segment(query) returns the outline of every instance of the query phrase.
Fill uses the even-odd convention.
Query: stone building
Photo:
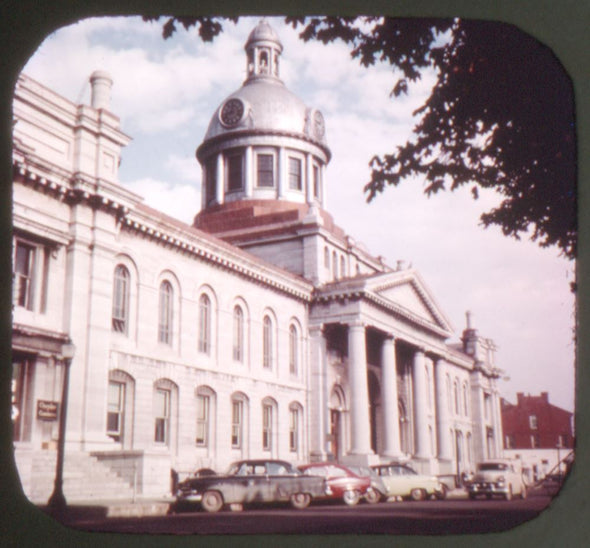
[[[25,492],[34,500],[43,500],[51,491],[65,350],[70,341],[76,346],[70,372],[66,443],[65,496],[102,496],[88,477],[114,474],[121,494],[131,486],[144,495],[169,491],[171,469],[182,475],[204,466],[221,470],[233,460],[248,457],[282,458],[297,463],[328,458],[348,462],[410,461],[416,469],[449,475],[470,469],[475,461],[501,453],[502,432],[493,342],[480,336],[469,321],[459,344],[451,344],[452,326],[416,269],[389,266],[336,226],[326,207],[330,153],[322,114],[293,95],[280,79],[281,42],[264,20],[252,31],[245,46],[247,77],[240,88],[221,102],[196,153],[203,175],[202,206],[192,227],[151,208],[118,181],[118,165],[128,138],[110,108],[111,78],[102,71],[91,75],[91,105],[74,104],[24,75],[19,78],[14,97],[13,208],[14,311],[13,316],[13,411],[16,460]]]

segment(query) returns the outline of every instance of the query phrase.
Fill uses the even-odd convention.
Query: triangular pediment
[[[445,331],[452,332],[452,326],[419,275],[414,269],[383,274],[372,278],[367,288],[382,299],[391,303],[423,321],[424,321]]]

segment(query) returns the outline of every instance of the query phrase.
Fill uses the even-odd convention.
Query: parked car
[[[381,478],[387,490],[386,497],[397,496],[417,501],[424,500],[432,496],[441,499],[446,497],[446,487],[434,476],[419,474],[409,466],[405,464],[392,463],[390,464],[375,465],[371,467]]]
[[[320,476],[324,478],[326,483],[326,491],[323,498],[334,499],[341,499],[346,504],[350,506],[356,505],[362,497],[366,496],[367,492],[371,485],[371,481],[369,477],[362,477],[356,474],[346,466],[340,464],[328,462],[321,462],[300,466],[299,468],[305,475]]]
[[[382,479],[375,470],[367,466],[347,466],[350,470],[359,476],[368,477],[370,480],[371,484],[365,495],[365,499],[368,503],[372,504],[383,501],[387,499],[387,489],[384,484]]]
[[[175,510],[198,506],[208,512],[216,512],[222,509],[224,505],[239,504],[267,503],[289,501],[294,508],[301,509],[307,507],[313,498],[324,496],[326,488],[323,478],[303,474],[295,467],[286,461],[278,460],[243,460],[231,464],[226,474],[214,475],[204,475],[189,478],[179,483],[176,495]]]
[[[513,496],[518,495],[522,498],[526,498],[527,494],[527,488],[525,483],[518,463],[505,459],[498,459],[496,460],[490,460],[478,463],[473,477],[468,486],[469,499],[474,499],[480,496],[484,496],[488,499],[495,495],[501,495],[507,500],[511,500]]]

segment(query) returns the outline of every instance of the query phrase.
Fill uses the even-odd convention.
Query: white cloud
[[[126,182],[125,186],[134,192],[145,198],[145,202],[147,205],[188,224],[192,224],[196,212],[200,207],[200,193],[193,185],[185,184],[174,184],[149,178],[144,178],[133,181]]]

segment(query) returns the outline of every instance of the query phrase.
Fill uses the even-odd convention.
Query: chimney
[[[91,91],[91,106],[96,109],[101,109],[110,110],[110,97],[113,80],[107,72],[103,71],[94,71],[90,77]]]
[[[466,314],[466,329],[470,330],[471,328],[472,330],[472,315],[471,311],[467,310],[465,314]]]
[[[548,403],[548,392],[541,392],[541,398],[543,402]]]

